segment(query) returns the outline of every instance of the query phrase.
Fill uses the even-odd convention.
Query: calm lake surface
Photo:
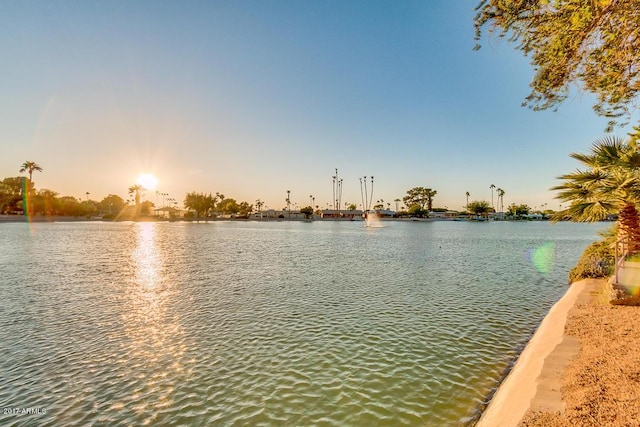
[[[464,425],[474,419],[508,367],[551,306],[567,291],[567,274],[582,252],[609,224],[525,222],[468,223],[464,222],[383,222],[381,227],[365,228],[362,222],[310,222],[108,223],[66,223],[0,224],[0,381],[1,425],[328,425],[346,426],[397,425]]]

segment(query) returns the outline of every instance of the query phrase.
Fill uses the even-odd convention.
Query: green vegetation
[[[614,272],[614,268],[615,256],[613,246],[616,238],[609,238],[602,241],[595,242],[586,248],[577,264],[569,273],[569,282],[572,283],[587,278],[601,278],[611,276]]]
[[[196,211],[196,218],[211,217],[221,215],[231,215],[248,218],[254,207],[246,202],[238,203],[234,198],[227,198],[218,192],[214,197],[210,194],[192,192],[187,194],[184,200],[184,207]],[[258,201],[261,207],[264,204]]]
[[[306,206],[308,207],[302,207],[304,208],[300,209],[300,213],[304,214],[306,219],[310,219],[312,217],[313,213],[313,208],[310,206]]]
[[[531,209],[528,205],[524,204],[516,205],[517,204],[513,204],[508,207],[508,214],[514,218],[515,219],[517,219],[530,214],[531,210]]]
[[[416,212],[427,213],[432,210],[433,199],[438,192],[430,188],[420,187],[415,187],[407,191],[407,195],[403,197],[402,201],[408,208],[409,213]]]
[[[34,171],[39,171],[40,173],[43,169],[36,163],[32,161],[27,161],[22,164],[20,169],[20,173],[27,172],[29,175],[28,186],[25,187],[27,190],[23,192],[22,196],[26,204],[26,210],[29,214],[33,214],[33,207],[32,198],[33,194],[34,186],[32,178]]]
[[[570,156],[587,166],[585,170],[580,170],[560,176],[564,183],[553,188],[560,191],[557,198],[570,203],[569,207],[555,215],[555,220],[568,218],[575,221],[597,221],[605,219],[612,214],[618,214],[619,234],[628,236],[632,242],[640,242],[640,218],[636,207],[640,199],[640,151],[634,141],[627,141],[614,137],[606,137],[595,142],[588,154],[574,153]],[[631,249],[639,249],[637,244]]]
[[[630,241],[630,251],[637,252],[640,247],[640,219],[637,206],[640,201],[640,152],[635,141],[631,139],[625,141],[616,137],[606,137],[595,142],[588,154],[574,153],[570,156],[581,162],[586,168],[559,177],[564,183],[553,188],[559,191],[558,198],[570,204],[566,209],[555,214],[553,220],[568,219],[575,221],[597,221],[605,219],[614,214],[618,215],[618,225],[615,234],[608,235],[604,241],[595,243],[586,250],[581,260],[571,273],[571,281],[586,277],[601,277],[612,274],[611,268],[613,255],[611,247],[617,236],[627,236]]]
[[[485,216],[493,210],[490,205],[488,201],[473,201],[470,203],[468,203],[468,211],[478,216]]]
[[[134,195],[134,199],[135,203],[136,206],[140,204],[140,200],[142,189],[143,189],[141,185],[136,184],[129,187],[128,191],[129,195]]]
[[[636,108],[635,99],[640,83],[640,38],[638,34],[638,23],[640,19],[640,9],[636,0],[609,0],[587,1],[583,0],[525,1],[481,0],[478,5],[475,19],[476,41],[480,41],[482,28],[487,27],[493,32],[516,43],[525,56],[530,56],[535,75],[530,85],[532,90],[523,103],[536,111],[555,107],[569,96],[569,87],[576,86],[597,96],[597,101],[593,107],[597,114],[610,119],[609,126],[610,130],[622,116],[630,118],[632,109]]]

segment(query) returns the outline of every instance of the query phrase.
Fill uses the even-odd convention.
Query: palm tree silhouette
[[[500,211],[502,212],[504,211],[504,207],[503,203],[504,203],[503,197],[505,193],[505,192],[503,189],[499,188],[496,191],[496,192],[498,196],[498,206],[500,206]]]
[[[493,190],[496,186],[493,184],[491,184],[489,188],[491,189],[492,195],[492,199],[491,206],[494,210],[495,212],[494,203]]]
[[[21,172],[19,173],[28,172],[29,176],[29,183],[32,184],[32,175],[34,171],[39,171],[40,173],[43,169],[36,163],[31,161],[27,161],[22,164],[20,171]]]
[[[28,185],[23,194],[23,196],[30,196],[25,198],[27,203],[26,209],[27,213],[28,214],[32,213],[33,207],[31,201],[31,197],[33,190],[33,186],[32,175],[34,171],[39,171],[40,173],[43,169],[37,163],[30,161],[25,161],[22,165],[20,169],[20,173],[28,172],[29,178]]]
[[[130,186],[128,190],[128,192],[131,196],[131,194],[135,194],[135,205],[138,206],[140,202],[140,191],[142,190],[142,186],[137,184],[136,185]]]

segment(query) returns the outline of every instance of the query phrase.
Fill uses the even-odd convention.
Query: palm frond
[[[609,204],[593,201],[595,202],[574,203],[558,214],[565,214],[562,216],[571,218],[571,220],[581,222],[591,222],[600,221],[606,219],[609,214],[617,212],[616,208]]]

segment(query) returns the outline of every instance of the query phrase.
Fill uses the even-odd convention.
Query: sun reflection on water
[[[135,386],[131,388],[125,401],[114,403],[115,407],[125,406],[133,409],[144,425],[157,421],[158,412],[174,403],[176,377],[190,373],[183,364],[183,358],[187,349],[184,339],[184,332],[176,315],[170,310],[172,297],[175,293],[171,281],[167,280],[164,272],[169,254],[158,237],[159,229],[155,223],[136,223],[135,228],[135,246],[132,252],[131,259],[134,274],[127,290],[126,304],[122,316],[127,338],[123,343],[123,354],[127,356],[121,359],[135,380]]]

